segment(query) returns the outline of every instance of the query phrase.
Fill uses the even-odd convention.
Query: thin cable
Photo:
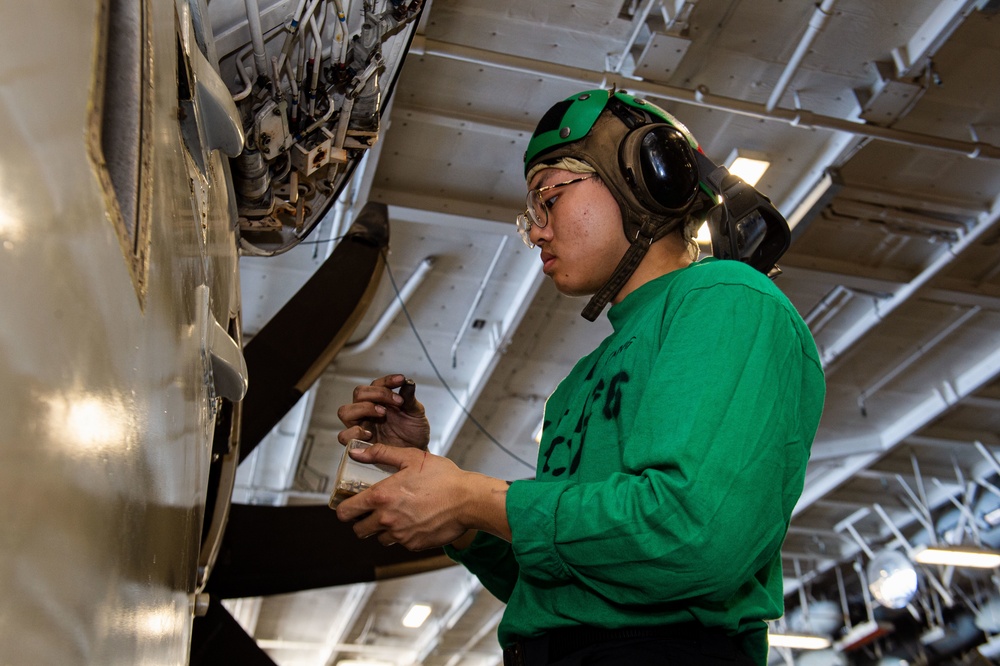
[[[433,361],[405,305],[389,265],[388,259],[384,249],[380,251],[385,261],[386,271],[388,275],[396,297],[400,301],[401,308],[415,337],[437,378],[456,404],[476,427],[488,440],[505,453],[534,472],[537,467],[521,458],[504,446],[490,433],[484,427],[460,401],[442,375]],[[347,236],[341,236],[328,239],[313,240],[309,241],[303,240],[298,244],[319,244],[339,241]]]
[[[340,241],[347,237],[345,235],[325,239],[313,240],[306,241],[306,240],[299,241],[298,245],[321,244]]]
[[[385,261],[386,271],[402,310],[416,339],[423,351],[427,360],[436,376],[455,403],[484,436],[498,448],[515,460],[534,471],[536,467],[521,458],[504,446],[491,434],[485,428],[460,401],[442,375],[433,361],[409,313],[405,303],[401,297],[400,292],[389,265],[388,258],[383,248],[381,252]]]

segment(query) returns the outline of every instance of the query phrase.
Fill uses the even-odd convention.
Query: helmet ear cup
[[[633,130],[622,140],[619,150],[619,165],[624,177],[637,199],[654,214],[679,214],[685,212],[695,200],[698,192],[699,174],[694,151],[683,134],[677,128],[665,123],[655,123],[641,126]]]

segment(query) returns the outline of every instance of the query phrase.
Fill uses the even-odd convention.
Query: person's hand
[[[344,522],[354,521],[353,531],[361,538],[375,537],[384,545],[399,544],[411,550],[422,550],[449,544],[464,536],[471,529],[482,529],[510,540],[510,530],[506,517],[505,503],[508,486],[505,481],[462,470],[446,458],[410,448],[391,447],[376,443],[366,449],[351,449],[351,457],[360,462],[385,464],[399,468],[398,472],[339,504],[337,508],[337,518]]]
[[[423,405],[403,387],[406,382],[404,375],[394,374],[376,379],[369,386],[359,386],[354,389],[352,403],[339,407],[337,414],[346,427],[338,435],[338,441],[346,446],[351,439],[377,442],[397,447],[413,447],[426,450],[430,437],[430,428]],[[393,390],[401,387],[400,394]]]

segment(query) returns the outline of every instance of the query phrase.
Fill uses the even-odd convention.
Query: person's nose
[[[540,227],[537,225],[532,225],[529,231],[529,237],[532,243],[537,246],[550,240],[552,236],[552,216],[548,215],[548,221],[545,227]]]

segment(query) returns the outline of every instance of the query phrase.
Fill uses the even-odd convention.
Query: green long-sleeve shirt
[[[614,331],[565,378],[547,402],[535,480],[514,482],[506,498],[512,543],[481,533],[467,550],[448,553],[471,570],[507,607],[498,632],[502,646],[559,627],[583,624],[613,628],[697,621],[738,635],[744,649],[762,665],[766,660],[766,620],[780,616],[783,608],[780,550],[793,508],[801,492],[809,450],[819,422],[825,390],[821,366],[809,330],[785,296],[766,277],[739,262],[706,260],[646,283],[608,311]]]

